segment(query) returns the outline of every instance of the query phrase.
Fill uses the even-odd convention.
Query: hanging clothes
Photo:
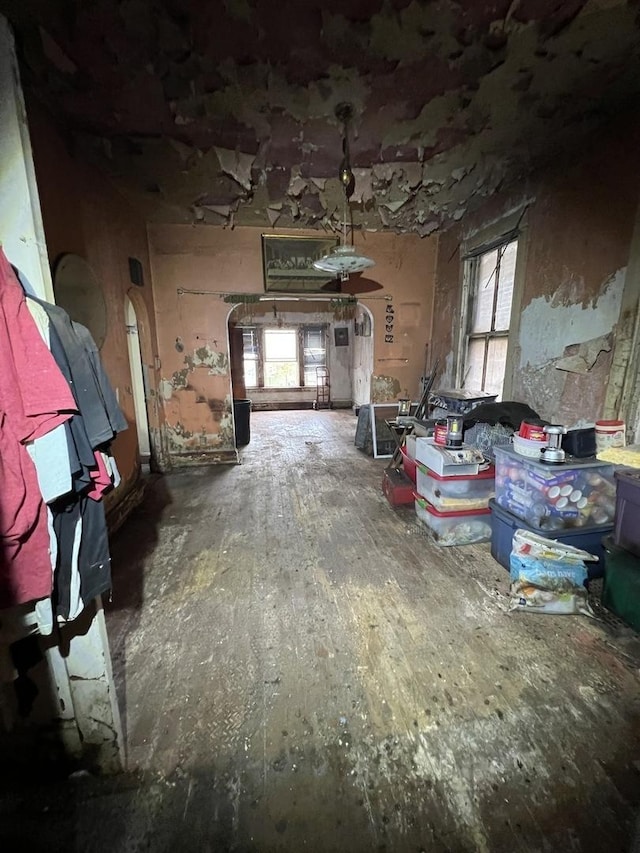
[[[42,633],[51,632],[54,623],[76,618],[93,598],[110,590],[111,582],[107,527],[102,496],[120,482],[117,467],[109,451],[114,435],[128,427],[101,362],[98,349],[87,328],[73,322],[62,308],[25,294],[8,261],[0,249],[0,608],[33,601]]]
[[[74,470],[72,491],[50,504],[58,544],[53,603],[56,618],[64,621],[75,618],[91,599],[110,590],[111,577],[107,527],[102,496],[114,486],[115,475],[108,471],[104,455],[115,435],[128,427],[99,356],[99,351],[88,329],[70,320],[69,315],[59,307],[29,296],[28,301],[44,311],[50,322],[51,352],[67,380],[77,403],[78,413],[68,424],[69,454]]]
[[[63,348],[71,375],[71,386],[78,404],[90,443],[93,449],[112,440],[116,433],[125,429],[128,425],[117,404],[114,393],[110,391],[110,403],[108,407],[88,351],[83,342],[89,340],[93,346],[97,358],[97,348],[88,331],[82,327],[83,340],[78,336],[66,311],[56,305],[52,305],[34,297],[28,297],[44,308]],[[103,378],[111,389],[105,374]]]
[[[0,599],[0,607],[7,607],[50,596],[52,589],[51,560],[46,508],[40,492],[35,468],[25,444],[46,435],[69,419],[76,409],[74,398],[27,308],[24,292],[4,254],[0,248]]]

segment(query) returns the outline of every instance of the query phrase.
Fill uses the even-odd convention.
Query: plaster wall
[[[444,233],[440,240],[434,316],[448,319],[448,323],[435,322],[433,354],[441,357],[442,370],[438,384],[451,388],[454,384],[462,289],[462,264],[465,253],[483,241],[487,234],[499,235],[501,223],[521,222],[516,292],[511,329],[510,354],[505,380],[506,398],[528,403],[544,417],[571,426],[590,423],[603,415],[613,347],[626,280],[626,271],[640,188],[640,177],[635,166],[640,127],[625,126],[596,141],[569,165],[556,165],[511,193],[501,193],[460,224]]]
[[[129,425],[128,430],[118,436],[113,444],[113,451],[123,479],[121,486],[107,497],[107,510],[112,513],[119,501],[124,501],[137,482],[140,467],[132,385],[126,334],[125,295],[129,295],[137,314],[143,363],[149,387],[148,413],[151,433],[159,456],[160,422],[162,414],[157,405],[154,357],[157,353],[154,310],[146,230],[145,223],[108,181],[92,168],[77,160],[51,118],[38,102],[32,100],[27,103],[36,175],[48,252],[52,265],[63,253],[74,253],[84,257],[93,269],[101,286],[107,317],[106,337],[100,355]],[[135,287],[130,282],[128,259],[131,255],[143,263],[144,287]]]
[[[162,377],[160,388],[166,420],[166,436],[171,460],[176,464],[222,460],[234,456],[234,448],[227,320],[230,306],[222,299],[225,293],[263,294],[260,228],[238,227],[232,230],[208,225],[193,226],[149,224],[149,239],[156,306]],[[361,298],[374,317],[372,396],[378,402],[416,394],[424,368],[425,348],[429,337],[436,249],[436,239],[386,233],[358,234],[355,244],[377,261],[369,276],[382,285],[380,290]],[[393,342],[385,342],[385,322],[389,303],[394,309]]]

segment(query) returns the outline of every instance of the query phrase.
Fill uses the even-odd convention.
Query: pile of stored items
[[[402,470],[394,473],[402,478],[402,500],[393,499],[387,488],[385,492],[393,505],[413,501],[416,516],[439,545],[454,546],[490,541],[492,556],[511,573],[515,608],[537,608],[539,612],[589,612],[579,592],[583,571],[585,580],[605,576],[603,600],[606,606],[640,631],[640,447],[625,447],[625,427],[621,421],[599,421],[592,427],[567,431],[563,426],[542,422],[530,408],[521,404],[466,401],[467,411],[460,411],[461,400],[453,396],[454,411],[444,418],[421,422],[428,434],[409,434],[402,440]],[[536,558],[522,556],[534,543],[538,549]],[[446,392],[439,392],[438,403],[447,402]],[[543,574],[550,587],[540,584]]]

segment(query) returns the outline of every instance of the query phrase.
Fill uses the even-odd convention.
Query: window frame
[[[507,348],[502,395],[503,400],[512,399],[515,379],[519,366],[514,364],[514,358],[518,350],[521,313],[521,304],[524,284],[528,243],[528,231],[526,215],[530,201],[526,202],[503,219],[484,228],[468,238],[461,244],[460,285],[461,296],[459,322],[455,352],[455,378],[456,388],[463,388],[466,363],[466,356],[473,311],[473,291],[475,283],[475,275],[480,256],[517,239],[517,251],[509,326],[508,333],[497,336],[507,337]]]
[[[323,323],[296,323],[280,326],[272,324],[260,324],[243,327],[254,332],[257,351],[256,371],[257,375],[257,385],[247,386],[247,390],[259,389],[263,390],[288,392],[315,389],[316,385],[315,381],[311,384],[305,386],[304,379],[305,366],[304,361],[304,350],[305,332],[320,332],[324,343],[325,366],[328,366],[329,358],[328,335],[329,324]],[[298,385],[292,386],[281,386],[277,387],[265,385],[264,378],[266,358],[265,333],[269,331],[286,331],[296,331],[298,374]],[[244,351],[243,353],[243,367],[244,365]]]

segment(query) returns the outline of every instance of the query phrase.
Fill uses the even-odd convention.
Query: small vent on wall
[[[144,284],[144,280],[142,264],[137,258],[129,257],[128,259],[130,278],[131,283],[137,286],[142,287]]]

